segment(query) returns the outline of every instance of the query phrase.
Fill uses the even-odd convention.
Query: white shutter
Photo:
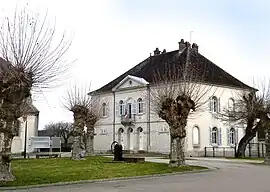
[[[231,129],[227,128],[227,145],[230,145],[230,130]]]
[[[105,113],[106,113],[105,116],[108,117],[109,115],[109,103],[106,104]]]
[[[218,130],[218,145],[222,145],[222,130],[220,127]]]
[[[211,146],[212,142],[212,128],[210,126],[209,131],[209,135],[210,133],[209,138],[209,143]]]
[[[220,112],[221,108],[220,102],[220,98],[218,98],[218,111],[216,112]]]
[[[116,116],[120,116],[120,105],[117,103],[116,102],[115,108],[115,112]]]
[[[137,102],[134,101],[132,104],[132,114],[136,114],[137,112]]]
[[[235,128],[235,143],[237,146],[238,142],[238,128]]]
[[[146,113],[146,102],[142,102],[142,109],[143,111],[141,112]]]
[[[213,109],[211,108],[213,107],[212,102],[212,97],[210,97],[209,100],[209,107],[210,113]]]

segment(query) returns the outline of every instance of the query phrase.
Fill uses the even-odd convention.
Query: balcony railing
[[[123,126],[133,125],[135,122],[135,114],[128,114],[121,116],[121,124],[125,125]]]

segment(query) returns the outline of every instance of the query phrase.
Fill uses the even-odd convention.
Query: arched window
[[[234,99],[230,98],[228,101],[228,108],[230,111],[234,111],[235,109],[235,104]]]
[[[218,101],[217,97],[213,96],[212,99],[212,111],[214,112],[218,112]]]
[[[234,145],[236,140],[235,129],[234,128],[230,128],[228,138],[229,136],[229,143],[230,145]]]
[[[144,112],[143,109],[143,101],[140,97],[138,100],[138,113],[140,114]]]
[[[215,126],[213,129],[212,127],[211,136],[211,143],[214,144],[218,144],[218,130]]]
[[[120,100],[119,103],[119,112],[121,116],[125,114],[125,109],[123,100]]]
[[[194,126],[193,129],[193,145],[199,145],[200,143],[200,133],[199,135],[200,131],[199,133],[199,127],[198,126]]]
[[[102,116],[105,117],[107,116],[107,107],[106,103],[103,103],[102,106]]]

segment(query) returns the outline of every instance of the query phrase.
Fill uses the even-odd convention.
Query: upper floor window
[[[143,107],[144,107],[143,104],[144,106],[142,98],[139,98],[138,101],[138,113],[140,114],[144,112]]]
[[[218,98],[216,96],[212,96],[214,97],[211,97],[210,102],[210,111],[213,112],[217,112],[215,113],[219,112],[220,106],[219,108],[220,103]]]
[[[125,106],[123,100],[120,100],[119,103],[119,112],[121,116],[124,115],[125,115]]]
[[[102,116],[104,117],[108,116],[107,111],[107,107],[108,107],[106,103],[103,103],[102,106]]]
[[[228,108],[230,111],[234,111],[235,109],[235,103],[234,99],[230,98],[228,101]]]

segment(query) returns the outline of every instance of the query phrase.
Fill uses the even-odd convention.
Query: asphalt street
[[[143,179],[117,181],[113,181],[98,183],[78,184],[74,185],[56,186],[41,188],[37,188],[21,190],[15,190],[21,192],[59,192],[61,191],[66,192],[70,191],[79,192],[90,192],[88,191],[97,192],[136,192],[140,191],[153,192],[195,192],[205,191],[210,192],[226,192],[230,191],[234,192],[236,191],[255,192],[270,192],[270,185],[268,184],[270,176],[270,167],[262,165],[256,165],[244,163],[226,162],[202,160],[188,160],[187,164],[199,165],[220,168],[214,171],[201,173],[197,173],[178,175],[167,176]],[[148,159],[148,161],[163,162],[168,162],[164,159]]]

